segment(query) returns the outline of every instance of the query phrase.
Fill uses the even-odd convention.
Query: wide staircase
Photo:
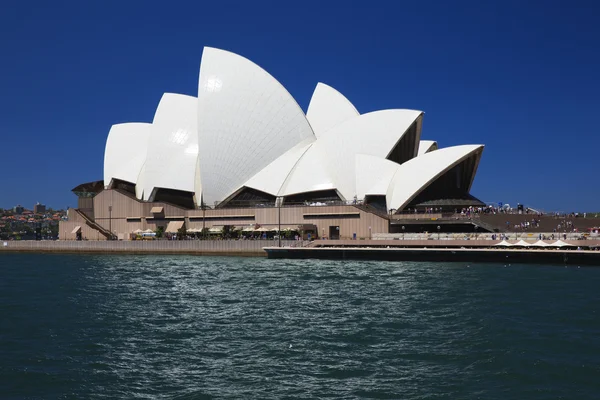
[[[505,226],[493,224],[481,219],[476,217],[470,220],[481,232],[506,232]]]
[[[75,212],[85,220],[86,224],[87,225],[93,229],[97,230],[100,234],[101,234],[108,240],[114,239],[114,238],[110,231],[109,231],[98,224],[90,218],[84,213],[78,209],[75,209]]]

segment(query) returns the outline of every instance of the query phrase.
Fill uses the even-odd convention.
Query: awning
[[[550,245],[553,247],[561,247],[568,246],[575,247],[574,245],[567,243],[561,240],[558,240]]]
[[[252,226],[248,226],[250,227],[245,227],[245,228],[241,230],[244,232],[252,232],[254,231],[254,227]]]
[[[72,232],[70,233],[75,234],[81,231],[81,226],[76,226],[72,231]]]
[[[183,226],[185,222],[186,221],[170,221],[168,224],[166,229],[165,232],[170,233],[177,233]]]
[[[518,242],[513,245],[516,246],[528,247],[532,246],[532,244],[523,240],[519,240]]]
[[[162,213],[163,211],[163,207],[157,206],[156,207],[152,207],[151,212],[151,213],[156,214]]]
[[[223,229],[223,226],[214,226],[210,228],[209,227],[209,232],[212,233],[221,233]]]
[[[552,246],[551,244],[547,243],[542,240],[538,240],[538,241],[532,244],[532,246],[541,247],[548,247]]]

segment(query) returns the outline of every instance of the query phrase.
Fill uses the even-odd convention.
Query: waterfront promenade
[[[183,240],[177,241],[156,240],[152,241],[0,241],[0,253],[19,252],[65,253],[140,254],[182,254],[205,255],[243,256],[266,256],[265,248],[277,248],[280,244],[278,240]],[[311,241],[281,240],[282,248],[298,249],[341,248],[392,248],[425,249],[463,249],[467,250],[488,249],[515,251],[520,249],[513,247],[508,249],[495,247],[499,240],[493,241],[486,237],[481,237],[476,240],[455,239],[451,240],[443,238],[439,240],[430,239],[390,240],[379,239],[369,240],[319,240]],[[600,248],[600,240],[569,240],[565,243],[570,244],[570,249],[561,251],[573,251],[577,248]],[[528,249],[537,252],[550,250]]]

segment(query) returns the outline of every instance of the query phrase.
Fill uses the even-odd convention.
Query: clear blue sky
[[[600,143],[598,121],[600,106],[600,5],[592,1],[411,1],[369,2],[333,1],[188,1],[117,1],[58,1],[4,2],[0,14],[0,208],[20,203],[31,208],[36,200],[56,208],[77,205],[71,189],[79,183],[102,179],[104,144],[112,123],[150,121],[163,91],[196,95],[201,49],[206,45],[226,49],[250,58],[275,76],[306,110],[317,81],[332,85],[348,97],[361,113],[386,108],[411,108],[425,111],[422,139],[436,139],[441,146],[482,143],[486,146],[472,192],[483,201],[518,202],[548,210],[600,210]]]

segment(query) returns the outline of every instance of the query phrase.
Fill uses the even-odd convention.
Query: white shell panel
[[[109,186],[112,179],[117,179],[136,184],[144,163],[148,146],[148,140],[150,136],[151,124],[143,123],[124,123],[113,125],[111,128],[106,143],[104,159],[104,185]]]
[[[156,111],[152,125],[146,160],[143,170],[143,184],[144,200],[148,200],[154,188],[165,188],[200,193],[201,189],[200,184],[198,166],[198,152],[199,147],[197,129],[197,98],[179,94],[165,93],[161,99]]]
[[[358,199],[364,199],[365,195],[386,195],[390,183],[393,177],[400,165],[384,158],[362,154],[357,154],[355,158],[356,168],[356,190]]]
[[[438,149],[436,141],[426,140],[421,140],[419,143],[418,153],[417,156],[419,156]]]
[[[312,130],[303,112],[296,102],[280,83],[260,67],[243,57],[223,50],[205,47],[203,52],[199,80],[198,105],[198,133],[201,146],[199,152],[204,201],[208,204],[223,200],[278,157],[305,139],[314,138]]]
[[[290,172],[279,193],[279,196],[287,196],[300,193],[311,192],[325,190],[336,189],[333,179],[323,160],[327,156],[326,149],[321,146],[317,146],[318,141],[310,145],[310,146],[302,156]]]
[[[316,136],[320,138],[328,131],[338,125],[361,114],[348,99],[335,89],[323,83],[318,83],[312,96],[306,115]]]
[[[412,159],[401,165],[400,165],[391,182],[386,195],[387,208],[401,210],[417,195],[444,173],[471,155],[482,150],[484,145],[462,145],[437,150]]]
[[[311,145],[315,141],[311,138],[303,141],[288,151],[271,163],[245,183],[244,186],[256,189],[271,194],[277,197],[286,179],[298,161]]]
[[[347,200],[351,199],[357,194],[355,172],[355,154],[364,154],[383,158],[387,157],[397,143],[403,136],[411,125],[419,116],[422,112],[413,110],[383,110],[361,115],[330,130],[327,135],[317,141],[313,147],[320,150],[325,156],[323,157],[324,163],[334,181],[335,186],[342,197]]]

